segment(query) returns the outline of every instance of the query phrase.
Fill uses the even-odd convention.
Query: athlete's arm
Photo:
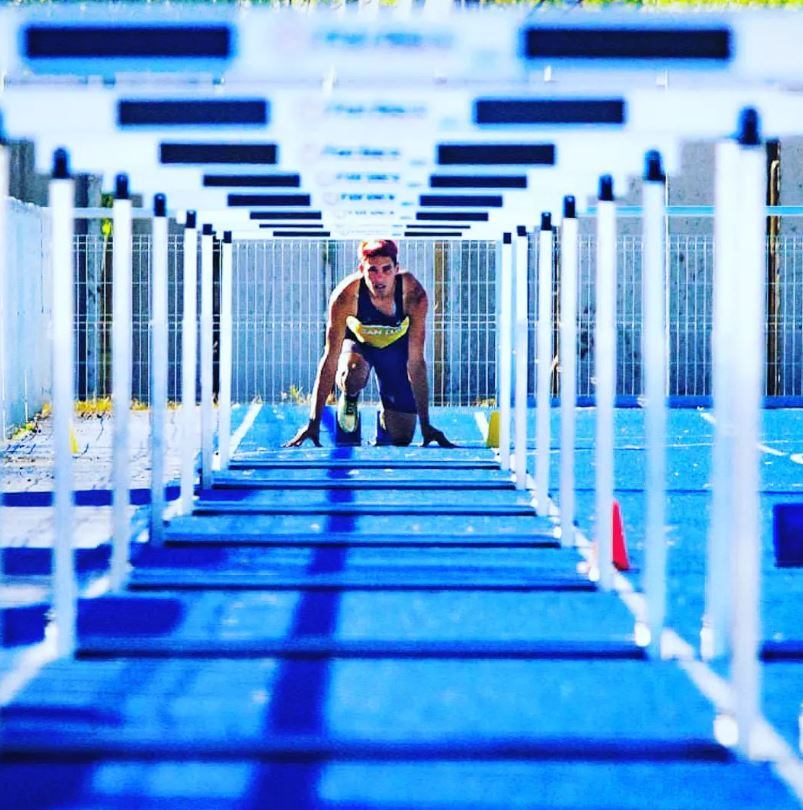
[[[338,286],[332,294],[328,310],[324,351],[319,363],[311,397],[310,419],[307,425],[301,428],[293,438],[283,446],[288,447],[300,446],[308,437],[316,446],[320,446],[320,424],[326,401],[333,388],[338,361],[346,331],[346,318],[352,308],[349,295],[348,284],[344,283]]]
[[[424,350],[428,301],[424,287],[411,275],[407,273],[404,295],[405,311],[411,321],[408,331],[408,352],[407,371],[416,404],[424,446],[434,441],[445,448],[455,446],[438,430],[429,422],[429,395],[426,362],[424,356]]]

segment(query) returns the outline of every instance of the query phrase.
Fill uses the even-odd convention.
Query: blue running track
[[[264,408],[241,444],[230,470],[199,494],[195,514],[170,521],[164,550],[138,544],[127,592],[79,602],[78,655],[48,664],[2,711],[1,808],[275,808],[293,810],[489,808],[794,808],[800,804],[767,763],[745,763],[713,738],[714,710],[674,661],[649,661],[633,640],[633,618],[617,594],[600,592],[581,572],[579,553],[557,546],[553,520],[536,517],[527,496],[514,490],[483,443],[472,411],[435,411],[434,422],[462,446],[457,449],[373,447],[333,448],[328,430],[323,448],[279,449],[304,417],[300,408]],[[710,426],[697,411],[674,411],[670,420],[670,624],[695,645],[702,601],[709,490]],[[643,427],[639,410],[618,412],[617,483],[634,570],[627,575],[640,586],[643,537]],[[769,545],[764,559],[764,627],[766,641],[803,642],[803,571],[775,568]],[[803,450],[803,415],[770,412],[778,454],[764,456],[764,502],[803,499],[803,467],[791,458]],[[797,746],[797,710],[803,695],[803,662],[766,662],[764,710],[792,748]],[[577,458],[580,528],[590,535],[593,521],[593,411],[579,411]]]

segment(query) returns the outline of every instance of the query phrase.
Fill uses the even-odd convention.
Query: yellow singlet
[[[362,324],[353,314],[346,317],[346,325],[360,342],[376,348],[385,348],[398,340],[407,333],[410,321],[409,316],[405,316],[401,323],[395,326],[367,324]]]

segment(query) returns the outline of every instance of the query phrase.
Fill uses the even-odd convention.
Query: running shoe
[[[346,433],[352,433],[357,430],[359,420],[358,397],[351,398],[341,391],[338,399],[337,408],[337,416],[338,424],[341,430]]]

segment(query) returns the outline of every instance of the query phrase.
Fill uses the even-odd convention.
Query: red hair
[[[375,239],[371,240],[365,240],[360,243],[358,251],[359,261],[361,262],[367,258],[387,257],[397,264],[398,247],[394,241],[387,239]]]

